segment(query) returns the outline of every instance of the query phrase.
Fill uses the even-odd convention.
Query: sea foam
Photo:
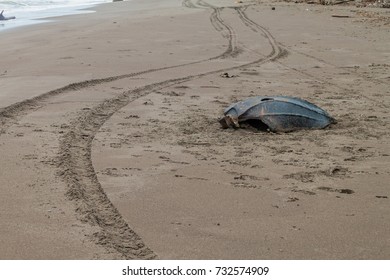
[[[0,21],[0,31],[8,28],[42,22],[42,19],[50,17],[81,13],[87,13],[92,11],[81,10],[98,4],[112,2],[112,0],[13,0],[0,0],[0,12],[4,9],[4,16],[10,17],[15,15],[16,19],[5,21]]]

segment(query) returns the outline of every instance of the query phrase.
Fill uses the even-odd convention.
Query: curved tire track
[[[243,7],[234,7],[233,9],[237,12],[239,17],[245,25],[249,27],[252,31],[257,32],[257,30],[261,31],[265,36],[268,40],[272,47],[272,55],[273,53],[271,60],[275,60],[287,55],[288,54],[286,50],[281,47],[279,43],[277,43],[275,39],[271,33],[265,28],[253,21],[253,20],[249,19],[245,12],[246,7],[242,8]]]
[[[144,244],[139,236],[131,229],[118,211],[106,195],[100,183],[97,178],[91,159],[91,147],[94,136],[102,125],[116,112],[122,107],[156,89],[172,85],[185,80],[177,79],[149,85],[141,88],[124,93],[117,97],[105,101],[80,116],[71,122],[66,132],[60,142],[60,154],[58,160],[59,176],[64,179],[68,187],[66,195],[70,200],[74,200],[76,204],[76,211],[81,221],[90,223],[92,225],[99,226],[100,231],[93,236],[96,238],[96,243],[114,249],[118,252],[126,259],[151,259],[156,257],[154,253]]]
[[[242,51],[238,46],[237,40],[237,36],[233,28],[225,22],[222,19],[220,13],[222,9],[223,8],[212,8],[213,12],[210,18],[210,20],[215,29],[217,30],[221,27],[217,24],[224,26],[221,30],[222,36],[228,39],[228,45],[227,49],[219,58],[235,57],[239,55]],[[223,33],[223,29],[227,30],[228,33],[226,35]]]
[[[233,57],[235,57],[243,51],[238,48],[236,33],[233,28],[224,21],[221,17],[221,11],[225,8],[221,7],[218,7],[211,5],[206,2],[199,0],[195,4],[190,0],[185,0],[182,2],[182,6],[195,9],[212,9],[213,11],[210,17],[210,21],[215,30],[221,33],[222,37],[228,39],[228,46],[225,52],[220,55],[213,58],[214,59]]]
[[[139,98],[148,95],[150,92],[182,83],[188,81],[224,71],[235,69],[254,64],[265,63],[269,61],[277,59],[281,53],[281,49],[277,44],[271,34],[267,31],[265,33],[272,47],[272,51],[268,56],[246,64],[234,67],[212,71],[205,73],[168,80],[158,83],[151,84],[137,89],[126,92],[119,96],[105,101],[98,105],[88,112],[84,112],[76,119],[71,124],[61,141],[60,148],[60,165],[61,175],[66,181],[69,187],[68,197],[77,201],[78,206],[77,211],[80,215],[82,220],[99,225],[102,230],[98,237],[102,240],[101,244],[112,247],[122,253],[125,258],[144,257],[150,258],[154,257],[153,253],[144,245],[136,250],[132,248],[129,250],[121,244],[127,244],[129,241],[136,242],[140,241],[139,237],[130,229],[119,213],[106,196],[102,187],[96,176],[91,159],[91,148],[93,139],[100,128],[111,116],[125,106]],[[113,224],[108,223],[113,220],[117,222]]]
[[[228,45],[225,51],[221,54],[213,57],[187,63],[151,69],[127,74],[83,81],[69,84],[65,86],[22,101],[0,109],[0,135],[4,133],[11,126],[16,123],[18,119],[26,115],[30,112],[38,109],[43,106],[44,102],[53,97],[69,92],[87,88],[102,84],[111,82],[122,79],[130,78],[159,71],[177,68],[201,63],[213,60],[237,56],[239,52],[236,46],[236,38],[234,30],[221,19],[220,14],[220,9],[213,8],[213,11],[210,16],[210,20],[215,29],[223,35],[221,36],[228,39]],[[199,8],[191,2],[191,0],[183,0],[183,6],[191,8]]]
[[[60,147],[58,159],[58,174],[68,185],[67,197],[75,201],[76,207],[80,220],[98,226],[100,230],[94,235],[97,243],[116,250],[126,259],[140,258],[145,259],[156,258],[155,254],[143,243],[141,239],[129,226],[115,207],[108,198],[97,178],[91,159],[91,148],[93,139],[100,128],[114,113],[135,100],[146,95],[155,90],[168,87],[205,76],[256,64],[262,64],[277,59],[283,52],[271,34],[259,25],[257,26],[265,34],[272,48],[271,54],[251,62],[233,67],[206,72],[201,74],[166,80],[162,82],[151,84],[125,92],[120,95],[102,102],[88,111],[82,110],[78,117],[71,121],[60,141]],[[68,92],[101,84],[152,72],[185,66],[215,59],[215,58],[184,64],[147,70],[140,72],[71,84],[66,86],[4,108],[0,113],[0,119],[3,128],[12,125],[16,120],[32,111],[44,106],[44,102],[55,96]],[[220,9],[213,9],[212,19],[229,29],[229,37],[235,33],[232,27],[224,25],[219,13]],[[233,46],[216,58],[224,57],[235,50]],[[189,5],[190,1],[184,1]]]

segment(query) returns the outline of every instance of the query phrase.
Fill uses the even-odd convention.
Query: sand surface
[[[98,6],[97,13],[56,18],[53,22],[1,32],[0,57],[0,259],[373,259],[390,259],[390,140],[390,30],[388,10],[347,6],[325,6],[264,1],[190,0],[135,0]],[[328,129],[277,134],[246,129],[222,130],[217,120],[231,102],[258,95],[289,95],[306,99],[328,111],[339,122]],[[342,19],[331,15],[350,16]]]

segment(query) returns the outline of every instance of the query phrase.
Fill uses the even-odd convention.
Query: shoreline
[[[53,19],[59,17],[76,15],[93,13],[96,11],[93,8],[103,4],[110,4],[115,2],[103,2],[99,3],[95,3],[62,7],[51,7],[36,11],[40,16],[33,16],[35,11],[29,11],[29,14],[23,11],[21,15],[19,13],[16,17],[16,19],[0,22],[0,32],[8,31],[17,28],[49,22]],[[15,16],[13,13],[12,16]]]

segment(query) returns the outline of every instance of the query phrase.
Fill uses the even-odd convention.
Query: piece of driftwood
[[[341,1],[338,1],[333,3],[332,5],[337,5],[341,4],[356,1],[354,0],[345,0]]]
[[[341,18],[348,18],[351,16],[345,15],[332,15],[332,17]]]
[[[13,16],[7,17],[3,15],[4,10],[2,10],[0,14],[0,20],[3,21],[15,19],[15,16]]]

